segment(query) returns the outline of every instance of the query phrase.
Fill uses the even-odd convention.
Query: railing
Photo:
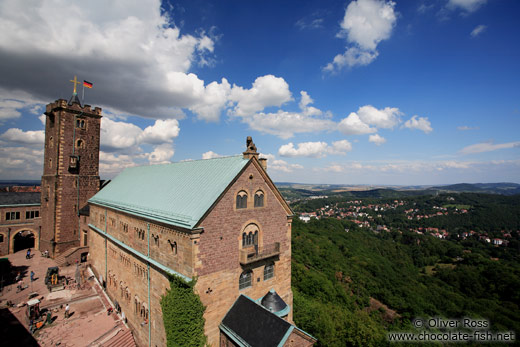
[[[248,264],[260,260],[279,255],[280,253],[280,244],[281,243],[277,242],[272,244],[266,245],[262,247],[250,247],[240,250],[239,260],[241,264]]]

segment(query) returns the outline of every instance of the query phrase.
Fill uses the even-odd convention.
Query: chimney
[[[258,156],[257,149],[253,141],[251,136],[248,136],[246,142],[246,150],[247,151],[243,152],[243,158],[246,159],[251,159],[252,157],[256,157],[258,160]]]
[[[267,159],[265,158],[260,158],[259,161],[261,165],[265,172],[266,170],[267,172]]]

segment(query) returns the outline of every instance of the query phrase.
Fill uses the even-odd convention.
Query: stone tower
[[[99,189],[99,156],[101,109],[97,107],[93,109],[88,105],[82,106],[75,92],[70,101],[60,99],[47,105],[45,113],[46,117],[44,153],[44,166],[41,184],[41,213],[42,223],[40,237],[40,251],[47,250],[51,256],[55,257],[70,248],[79,246],[81,233],[79,223],[79,210],[87,204],[87,200],[93,196]]]

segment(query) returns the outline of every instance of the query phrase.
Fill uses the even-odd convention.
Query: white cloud
[[[160,145],[159,145],[154,148],[153,152],[146,154],[146,156],[151,164],[161,164],[170,163],[170,159],[172,158],[174,154],[174,150],[171,144],[165,143]]]
[[[295,24],[295,26],[299,28],[300,30],[309,29],[314,29],[323,28],[324,18],[321,17],[326,14],[322,11],[319,10],[309,15],[298,20]]]
[[[346,36],[349,42],[357,44],[361,48],[365,50],[375,51],[379,42],[389,38],[396,21],[396,14],[394,11],[395,3],[391,1],[369,0],[357,0],[350,3],[346,10],[344,18],[341,24],[342,31],[339,35]]]
[[[7,130],[4,134],[0,135],[0,139],[16,143],[27,145],[34,145],[43,146],[45,138],[44,130],[34,131],[24,131],[20,129],[16,128],[12,128]]]
[[[69,2],[66,7],[61,0],[44,0],[31,3],[31,7],[17,0],[5,0],[0,13],[0,31],[5,34],[0,36],[0,73],[3,77],[0,82],[0,87],[10,90],[23,89],[31,96],[35,95],[44,100],[54,99],[56,90],[62,90],[72,76],[70,71],[89,71],[78,77],[94,82],[94,88],[87,92],[87,102],[92,98],[105,109],[110,108],[123,113],[157,119],[183,116],[180,108],[188,108],[201,119],[215,121],[228,100],[230,85],[225,79],[207,84],[196,75],[188,72],[193,65],[204,65],[211,61],[210,56],[214,50],[215,39],[202,31],[195,35],[183,34],[166,12],[161,13],[161,2],[157,0],[145,0],[131,3],[121,0],[107,2],[99,0]],[[0,118],[12,118],[20,116],[16,108],[0,106]]]
[[[325,156],[328,146],[328,144],[324,142],[309,142],[299,143],[296,149],[291,141],[289,144],[283,145],[279,148],[278,154],[285,157],[314,157],[316,158]]]
[[[317,132],[321,131],[334,129],[335,123],[327,118],[327,114],[324,115],[322,111],[310,105],[313,101],[306,91],[301,91],[301,97],[299,105],[301,112],[291,112],[279,110],[275,113],[257,113],[251,116],[243,117],[242,121],[248,124],[251,129],[264,133],[275,135],[281,138],[286,139],[293,137],[295,133]]]
[[[469,154],[473,154],[493,151],[503,149],[516,148],[520,148],[520,141],[511,142],[499,144],[495,144],[490,141],[488,142],[480,143],[472,145],[465,147],[458,152],[464,155]]]
[[[179,122],[175,119],[169,119],[167,120],[156,120],[155,124],[144,129],[144,130],[139,137],[138,141],[144,143],[153,144],[172,143],[174,138],[178,136],[180,131]]]
[[[453,10],[458,8],[469,13],[473,12],[477,10],[488,1],[486,0],[449,0],[447,7],[448,9]]]
[[[336,55],[331,63],[329,63],[325,66],[324,70],[328,72],[332,72],[344,66],[350,66],[348,67],[359,66],[363,66],[369,64],[376,59],[379,54],[377,51],[368,51],[360,49],[357,47],[348,47],[345,53]]]
[[[160,120],[156,120],[154,124],[145,128],[144,130],[133,124],[122,121],[115,121],[105,116],[101,123],[101,140],[100,163],[100,172],[104,175],[114,175],[124,168],[143,164],[147,161],[151,164],[169,163],[174,154],[173,141],[179,134],[180,129],[177,119]],[[145,151],[144,144],[152,145],[151,151]],[[110,160],[117,160],[122,163],[111,163]]]
[[[317,116],[322,115],[322,111],[314,107],[308,105],[314,103],[314,101],[305,90],[300,92],[301,98],[299,105],[299,106],[305,116]]]
[[[20,102],[12,100],[5,100],[5,99],[0,101],[0,120],[18,118],[21,116],[21,112],[17,110],[25,106],[24,105],[24,104]]]
[[[147,127],[143,130],[137,126],[131,123],[120,121],[115,121],[105,117],[101,123],[101,146],[102,150],[110,152],[110,151],[127,149],[135,151],[137,146],[146,143],[154,145],[159,145],[167,143],[171,144],[175,138],[179,135],[180,130],[178,121],[176,119],[160,120],[156,120],[154,125]]]
[[[340,24],[341,30],[337,36],[346,38],[349,45],[346,49],[345,53],[336,55],[333,61],[323,69],[330,72],[341,69],[345,66],[367,65],[373,61],[378,55],[377,47],[380,42],[389,38],[397,20],[397,16],[394,10],[395,4],[393,1],[380,0],[358,0],[352,2],[347,6],[343,20]]]
[[[471,33],[470,32],[471,37],[476,37],[483,33],[487,28],[487,26],[485,25],[479,25],[473,29]]]
[[[8,89],[0,88],[0,124],[3,120],[19,118],[22,110],[26,110],[34,114],[40,114],[42,109],[43,109],[44,105],[40,100],[36,99],[27,93],[19,90],[12,90]]]
[[[202,154],[202,159],[210,159],[222,157],[222,156],[212,151],[209,151]]]
[[[476,130],[480,128],[478,127],[462,126],[457,127],[457,130],[463,131]]]
[[[124,149],[131,148],[138,145],[138,139],[144,131],[134,124],[120,121],[114,121],[105,117],[101,123],[101,135],[100,143],[102,151],[111,151],[119,149]]]
[[[426,133],[430,133],[433,129],[427,117],[419,117],[415,114],[411,119],[407,120],[404,124],[404,127],[411,129],[417,129],[422,131]]]
[[[295,149],[293,142],[283,145],[279,149],[278,154],[285,157],[310,157],[317,158],[326,156],[327,154],[338,155],[344,155],[348,152],[352,150],[352,145],[346,140],[339,141],[333,142],[331,146],[324,142],[309,142],[299,143]]]
[[[427,5],[423,3],[424,4],[419,5],[419,7],[417,9],[418,12],[422,14],[426,13],[434,7],[434,5],[432,4]]]
[[[286,139],[293,137],[295,133],[317,132],[332,129],[335,124],[332,120],[306,116],[300,113],[290,112],[280,110],[276,113],[259,113],[243,119],[243,121],[247,123],[251,129],[264,133],[275,135],[281,138]]]
[[[22,179],[37,179],[41,178],[43,165],[43,149],[33,149],[26,147],[16,147],[4,146],[3,143],[0,147],[0,178],[5,179],[12,179],[16,177]]]
[[[332,154],[340,155],[344,155],[352,150],[352,146],[350,142],[346,140],[339,140],[341,141],[336,141],[332,143],[332,148],[329,148],[329,153]]]
[[[361,135],[366,134],[373,133],[377,131],[377,129],[371,127],[367,124],[363,122],[355,112],[351,112],[349,116],[340,121],[338,125],[338,130],[342,133],[346,135]]]
[[[104,177],[110,178],[115,176],[121,172],[124,169],[128,167],[133,167],[138,165],[130,155],[126,155],[122,154],[118,155],[113,153],[107,153],[100,150],[99,160],[99,164],[100,174]]]
[[[277,106],[279,107],[292,99],[288,84],[283,78],[270,75],[266,75],[257,78],[250,89],[245,89],[242,87],[234,85],[231,91],[229,98],[232,101],[237,103],[232,112],[234,115],[241,116],[247,116],[263,110],[265,108],[271,106]]]
[[[266,154],[260,153],[259,156],[261,158],[266,158],[267,160],[267,170],[270,171],[276,171],[280,172],[289,173],[293,172],[294,170],[298,170],[303,169],[303,166],[299,164],[290,164],[283,160],[277,159],[274,155],[270,154]]]
[[[378,146],[379,146],[386,142],[386,139],[378,134],[374,134],[369,136],[369,142],[373,142],[374,143]]]
[[[399,117],[402,113],[396,108],[387,107],[383,109],[379,110],[374,107],[370,105],[365,105],[367,106],[360,107],[357,113],[362,121],[367,124],[375,126],[379,128],[386,128],[390,129],[396,126],[400,121]]]
[[[221,112],[228,101],[228,98],[231,91],[231,87],[227,80],[223,77],[221,83],[213,82],[209,84],[205,87],[205,91],[201,97],[201,100],[195,105],[190,107],[190,110],[196,114],[199,119],[214,122],[219,120]]]

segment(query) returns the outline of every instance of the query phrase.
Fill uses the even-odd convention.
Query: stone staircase
[[[78,247],[74,247],[67,250],[63,253],[54,259],[56,260],[57,266],[61,267],[70,265],[75,263],[78,258],[79,260],[79,254],[80,254],[84,252],[88,252],[89,248],[88,246],[82,246]]]
[[[135,347],[136,345],[131,331],[127,328],[123,329],[120,329],[115,336],[114,336],[107,341],[102,343],[100,346],[105,347]]]

